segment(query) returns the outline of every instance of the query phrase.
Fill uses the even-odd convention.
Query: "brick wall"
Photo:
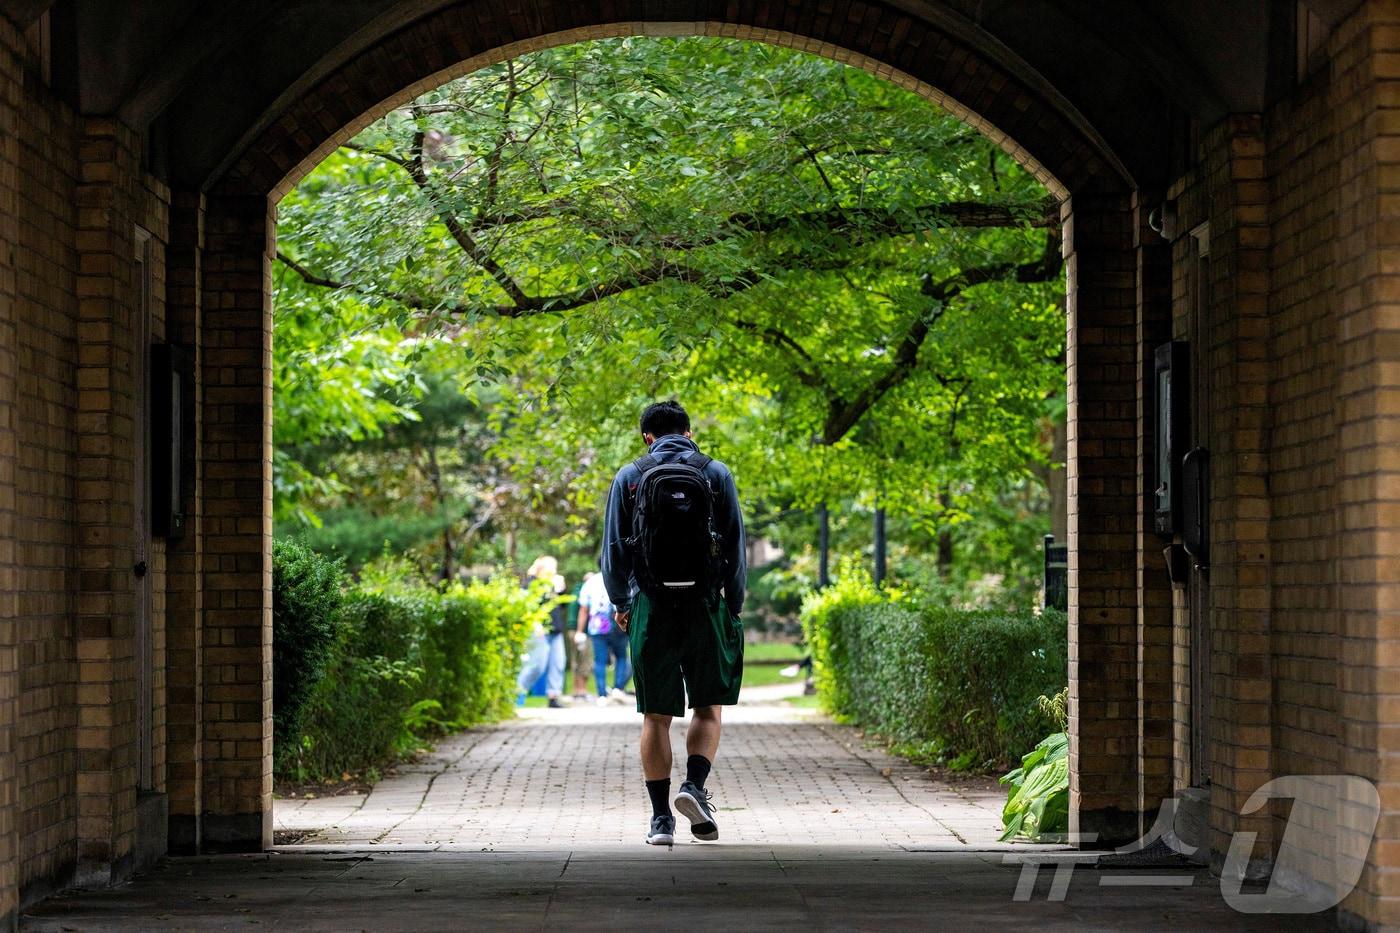
[[[1400,82],[1400,3],[1365,3],[1331,38],[1328,63],[1261,119],[1236,117],[1204,136],[1198,168],[1173,186],[1184,230],[1209,222],[1210,294],[1203,316],[1194,315],[1193,238],[1180,235],[1174,249],[1173,334],[1194,343],[1204,365],[1207,418],[1196,439],[1212,450],[1212,565],[1206,587],[1211,636],[1212,847],[1220,853],[1236,829],[1257,831],[1256,857],[1268,862],[1286,825],[1305,851],[1295,882],[1326,881],[1350,861],[1368,861],[1361,885],[1343,904],[1344,912],[1371,927],[1400,925],[1400,887],[1395,870],[1400,836],[1397,721],[1400,710],[1400,533],[1400,340],[1399,289],[1388,278],[1399,265],[1391,256],[1400,185],[1388,164],[1400,151],[1386,136],[1400,129]],[[1357,813],[1325,800],[1270,806],[1242,819],[1239,811],[1253,789],[1275,776],[1338,773],[1358,774],[1377,782],[1385,810],[1375,840],[1330,829],[1353,824]],[[1179,591],[1174,602],[1173,671],[1175,785],[1189,784],[1190,591]]]
[[[1067,279],[1068,483],[1071,833],[1091,833],[1106,842],[1126,842],[1137,837],[1140,823],[1138,757],[1136,514],[1140,498],[1136,469],[1136,261],[1133,248],[1135,213],[1128,196],[1074,196],[1064,206]]]
[[[1342,769],[1376,782],[1384,809],[1361,884],[1343,906],[1377,924],[1400,928],[1400,558],[1400,321],[1400,72],[1400,1],[1377,0],[1363,5],[1331,38],[1332,71],[1328,105],[1337,130],[1337,187],[1334,278],[1336,309],[1335,393],[1336,445],[1337,598],[1340,672],[1337,683]],[[1339,839],[1339,860],[1354,859],[1367,847],[1360,835]]]
[[[0,77],[4,90],[0,151],[0,216],[3,220],[0,281],[0,647],[0,806],[0,917],[15,908],[20,891],[39,878],[63,877],[75,865],[76,797],[73,615],[75,582],[71,526],[76,469],[76,319],[73,191],[76,179],[75,123],[36,77],[22,37],[0,21]]]
[[[170,851],[190,855],[198,850],[203,799],[203,600],[202,437],[197,428],[188,440],[192,450],[186,469],[191,470],[193,498],[186,519],[185,534],[168,548],[166,625],[168,722],[164,746],[167,757],[167,785],[170,801]],[[181,191],[171,198],[170,241],[167,263],[167,337],[192,353],[195,372],[201,372],[202,350],[202,251],[204,247],[204,196]],[[196,379],[192,405],[197,413],[203,401],[203,379]]]
[[[1263,162],[1263,145],[1258,118],[1242,117],[1229,120],[1211,136],[1205,168],[1211,193],[1211,295],[1205,332],[1195,336],[1199,352],[1204,354],[1211,414],[1207,437],[1211,458],[1211,540],[1209,625],[1211,633],[1211,695],[1213,850],[1221,853],[1229,846],[1226,833],[1240,827],[1258,831],[1267,840],[1272,829],[1263,818],[1238,818],[1249,795],[1272,776],[1271,695],[1272,660],[1269,639],[1269,508],[1266,433],[1268,425],[1267,299],[1268,191]]]
[[[163,671],[164,543],[156,539],[145,556],[147,579],[136,575],[135,447],[146,343],[164,338],[164,240],[168,237],[167,193],[140,171],[140,140],[131,130],[110,119],[88,118],[80,140],[81,176],[77,190],[79,263],[78,481],[75,493],[78,535],[79,603],[77,608],[79,856],[86,875],[127,871],[136,846],[136,812],[139,778],[137,586],[149,585],[151,618],[153,793],[163,790],[164,675]],[[137,226],[150,234],[146,285],[137,279]],[[149,335],[143,340],[138,322],[143,287],[149,289]]]
[[[106,876],[128,863],[135,841],[135,669],[132,645],[131,564],[134,529],[130,438],[135,411],[133,233],[136,223],[152,234],[153,338],[161,337],[166,193],[139,169],[139,139],[108,121],[81,121],[43,86],[22,36],[0,20],[0,121],[0,219],[0,447],[0,783],[0,918],[12,911],[22,897],[38,897],[70,877],[83,859]],[[154,688],[154,790],[162,789],[164,770],[164,554],[158,541],[151,552]]]
[[[1271,195],[1269,384],[1270,548],[1272,561],[1271,640],[1273,679],[1273,771],[1279,775],[1334,774],[1341,770],[1338,695],[1340,676],[1337,559],[1337,304],[1335,300],[1336,221],[1338,208],[1337,131],[1329,103],[1332,75],[1326,68],[1301,87],[1296,97],[1272,111],[1265,122]],[[1318,860],[1310,869],[1311,877],[1323,877],[1337,854],[1328,834],[1311,831],[1306,841]],[[1302,827],[1323,827],[1331,821],[1326,813],[1304,814],[1309,804],[1299,800],[1290,811]],[[1276,835],[1284,830],[1280,813]]]
[[[203,613],[203,781],[202,842],[206,850],[259,850],[271,844],[272,811],[271,642],[271,535],[272,531],[270,258],[275,227],[266,197],[214,197],[206,208],[201,336],[203,501],[202,507]]]

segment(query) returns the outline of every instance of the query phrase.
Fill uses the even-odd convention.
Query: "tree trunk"
[[[442,531],[442,542],[443,552],[438,578],[444,582],[452,580],[455,570],[455,548],[453,540],[451,524],[446,524]],[[444,493],[440,467],[436,455],[435,447],[430,443],[427,447],[427,455],[429,467],[429,474],[439,512],[445,515],[447,505]]]
[[[828,506],[823,502],[817,509],[818,521],[818,546],[819,556],[818,579],[818,588],[823,589],[830,585],[829,567],[830,531]]]
[[[877,506],[874,517],[874,581],[877,586],[882,585],[886,577],[887,571],[886,538],[886,514],[883,507]]]
[[[952,532],[946,523],[946,517],[951,507],[951,494],[946,490],[939,494],[939,501],[945,516],[945,523],[940,528],[937,534],[936,561],[937,572],[940,580],[947,581],[950,576],[954,557]]]

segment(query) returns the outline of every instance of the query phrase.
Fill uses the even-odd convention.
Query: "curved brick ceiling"
[[[1082,183],[1073,162],[1087,158],[1104,162],[1086,175],[1117,174],[1145,187],[1160,183],[1172,166],[1166,141],[1173,122],[1193,117],[1206,126],[1228,113],[1259,111],[1265,103],[1271,44],[1278,59],[1280,23],[1269,23],[1269,10],[1289,6],[1253,0],[774,0],[244,0],[238,3],[192,4],[184,0],[60,0],[52,5],[55,63],[77,64],[67,89],[86,113],[116,113],[135,127],[152,130],[152,166],[182,187],[207,187],[219,177],[276,172],[271,163],[254,172],[238,158],[259,145],[267,158],[280,120],[286,136],[303,136],[273,162],[314,151],[327,134],[305,123],[309,105],[319,120],[344,121],[340,105],[368,101],[352,118],[392,96],[382,82],[406,86],[448,68],[447,58],[485,54],[491,42],[526,40],[570,28],[645,22],[722,22],[781,32],[828,41],[890,64],[950,94],[1003,130],[1072,188]],[[980,88],[947,88],[959,78],[965,66],[969,85],[1011,83],[1019,99],[995,101]],[[41,0],[0,0],[0,5],[30,17],[48,4]],[[1345,11],[1351,0],[1313,0],[1312,6],[1327,20]],[[366,60],[374,60],[375,95],[345,83],[366,78]],[[1004,125],[1029,99],[1033,115],[1016,130]]]

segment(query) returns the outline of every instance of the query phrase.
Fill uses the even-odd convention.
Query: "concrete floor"
[[[1065,849],[996,843],[1003,792],[988,781],[944,782],[861,742],[858,733],[782,704],[776,690],[726,712],[726,733],[712,781],[723,833],[719,844],[695,843],[682,828],[672,849],[641,844],[648,814],[635,752],[636,712],[617,707],[530,711],[514,722],[453,736],[364,795],[277,801],[277,829],[309,834],[304,843],[257,855],[167,859],[154,871],[118,888],[61,894],[25,911],[20,926],[24,931],[318,930],[798,930],[1017,929],[1036,930],[1335,930],[1331,915],[1275,917],[1239,915],[1222,900],[1218,881],[1204,872],[1074,869],[1067,888],[1052,894],[1056,867],[1042,867],[1033,883],[1020,859],[1082,860]]]
[[[1063,901],[1048,901],[1053,871],[1043,868],[1030,900],[1015,900],[1020,868],[1003,864],[1003,853],[867,851],[852,848],[697,845],[655,850],[639,846],[561,851],[434,852],[376,851],[371,853],[289,850],[254,856],[175,859],[135,883],[115,889],[54,898],[25,914],[20,929],[33,933],[69,931],[270,930],[322,931],[555,930],[958,930],[993,928],[1012,930],[1259,931],[1336,929],[1330,917],[1248,916],[1233,912],[1219,897],[1218,883],[1205,874],[1177,874],[1174,887],[1102,886],[1100,872],[1079,867]]]

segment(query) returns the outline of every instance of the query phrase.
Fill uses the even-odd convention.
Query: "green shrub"
[[[542,601],[539,589],[522,590],[512,577],[498,577],[489,581],[451,585],[438,596],[439,608],[426,628],[422,654],[426,677],[426,696],[440,702],[444,718],[453,725],[467,725],[509,716],[516,697],[516,681],[525,644],[535,624],[546,621],[550,604]]]
[[[1037,702],[1039,695],[1057,692],[1067,679],[1066,622],[1064,614],[956,609],[922,593],[877,589],[864,574],[847,570],[832,587],[807,599],[803,611],[804,631],[814,656],[814,678],[822,706],[839,719],[855,722],[897,744],[905,752],[962,767],[989,768],[1014,760],[1049,730],[1050,719]]]
[[[1068,735],[1061,730],[1045,738],[1030,752],[1022,758],[1021,765],[1001,777],[1000,782],[1009,786],[1008,801],[1004,808],[1002,818],[1005,829],[999,841],[1007,841],[1019,835],[1038,842],[1064,842],[1068,832],[1069,775],[1068,764]]]
[[[289,742],[297,737],[300,717],[308,699],[321,679],[339,629],[343,602],[342,590],[345,580],[341,563],[328,559],[297,543],[278,541],[273,547],[273,700],[275,741]]]
[[[421,746],[425,738],[452,729],[501,718],[511,712],[525,642],[534,625],[544,619],[548,608],[537,591],[526,592],[510,577],[437,588],[384,576],[368,579],[346,593],[339,626],[321,677],[307,697],[298,732],[277,744],[276,767],[279,776],[316,781],[375,766]]]

